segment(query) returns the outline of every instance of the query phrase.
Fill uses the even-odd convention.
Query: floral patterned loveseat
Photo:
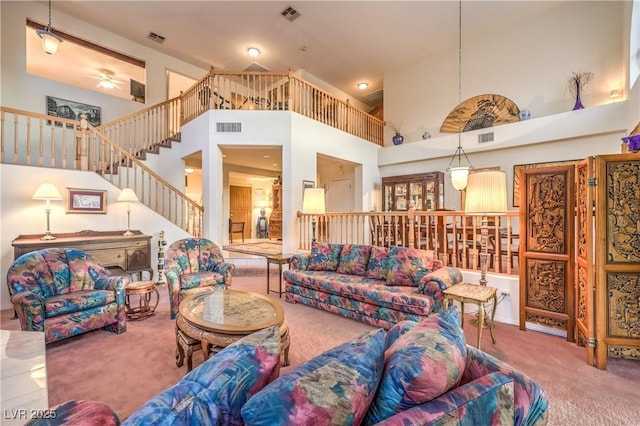
[[[301,303],[335,313],[379,327],[389,329],[402,320],[419,321],[441,310],[444,300],[443,290],[462,281],[461,271],[456,268],[442,266],[442,262],[434,258],[433,251],[394,246],[390,247],[350,244],[314,243],[310,254],[298,254],[291,257],[289,270],[282,273],[285,284],[285,301],[295,303]]]
[[[115,333],[122,333],[126,331],[125,299],[125,287],[129,282],[129,276],[109,276],[103,266],[93,260],[90,255],[81,250],[68,248],[51,248],[26,253],[15,260],[9,269],[7,275],[10,296],[23,330],[28,331],[40,331],[45,333],[45,342],[48,343],[100,328],[106,329]]]

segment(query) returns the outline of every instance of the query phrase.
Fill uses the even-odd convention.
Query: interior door
[[[520,298],[520,329],[525,330],[527,322],[566,330],[567,340],[574,342],[575,313],[574,308],[574,252],[575,248],[574,219],[575,194],[574,179],[575,165],[568,165],[546,168],[526,169],[520,170],[520,223],[523,228],[521,245]]]
[[[244,238],[249,238],[252,234],[252,194],[251,187],[230,185],[230,217],[233,222],[244,222],[244,232],[243,234]]]
[[[576,256],[575,292],[576,300],[576,339],[578,344],[587,348],[587,363],[592,366],[595,362],[595,344],[596,340],[595,327],[595,290],[594,267],[594,228],[595,198],[594,190],[595,178],[593,166],[593,158],[588,158],[576,165],[576,233],[577,237]]]

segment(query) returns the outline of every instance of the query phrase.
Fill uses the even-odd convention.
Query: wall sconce
[[[63,41],[62,38],[53,33],[51,25],[51,0],[49,0],[49,20],[48,24],[44,29],[40,30],[36,30],[37,35],[42,39],[42,47],[46,54],[53,55],[57,51],[60,44]]]
[[[302,214],[312,214],[312,243],[316,242],[316,215],[325,215],[325,195],[324,188],[306,188],[303,195],[303,205]]]
[[[134,235],[130,228],[130,203],[136,203],[139,201],[136,195],[132,188],[124,188],[120,193],[117,199],[117,202],[127,202],[127,229],[123,235],[128,236]]]
[[[45,235],[40,240],[52,240],[56,237],[52,235],[50,231],[50,200],[59,201],[63,200],[62,196],[54,185],[47,182],[40,185],[35,192],[32,197],[32,199],[37,200],[46,200],[46,231]]]

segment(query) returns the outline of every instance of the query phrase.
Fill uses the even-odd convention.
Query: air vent
[[[484,143],[494,141],[494,133],[492,132],[488,133],[480,134],[478,136],[478,143]]]
[[[165,41],[165,37],[160,35],[153,32],[149,32],[148,36],[146,36],[150,39],[159,43],[163,43]]]
[[[292,22],[300,16],[300,14],[294,9],[290,6],[289,6],[281,12],[282,16],[284,16],[288,21]]]
[[[235,123],[230,122],[224,123],[218,122],[217,124],[216,122],[216,131],[219,132],[242,132],[242,127],[240,122]]]

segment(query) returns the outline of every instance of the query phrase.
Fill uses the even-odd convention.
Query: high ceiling
[[[454,0],[440,1],[135,1],[63,1],[53,0],[53,26],[56,27],[55,12],[60,11],[144,45],[201,67],[235,71],[243,70],[254,62],[266,69],[275,72],[303,69],[326,82],[373,107],[382,102],[383,76],[440,52],[458,47],[459,2]],[[508,30],[524,20],[562,5],[565,1],[476,1],[462,2],[462,42],[481,37],[485,34]],[[257,47],[262,54],[253,61],[246,53],[248,47]],[[290,7],[296,11],[293,21],[284,17],[281,12]],[[161,44],[148,38],[149,32],[165,37]],[[370,85],[363,92],[356,87],[361,81]],[[59,28],[72,35],[74,28]],[[101,40],[89,40],[100,45]]]

